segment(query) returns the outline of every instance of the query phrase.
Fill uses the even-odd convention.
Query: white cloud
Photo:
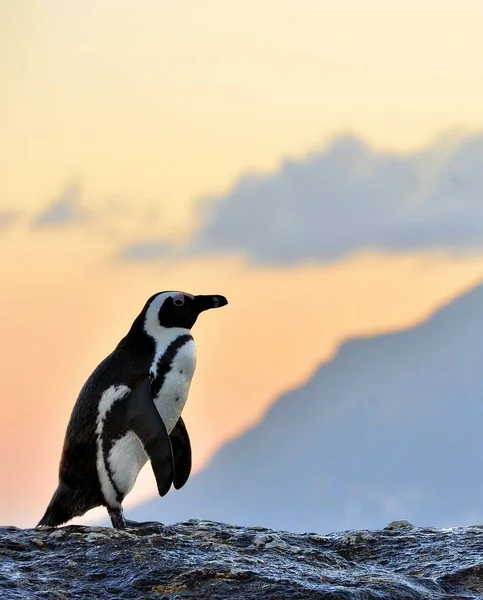
[[[174,252],[173,247],[167,243],[160,241],[154,241],[152,242],[142,242],[133,244],[128,246],[123,249],[119,256],[121,260],[141,261],[146,260],[152,260],[172,256]]]
[[[9,227],[15,220],[17,216],[14,212],[10,212],[4,211],[6,212],[0,212],[0,229],[5,229]]]
[[[199,228],[186,251],[191,254],[218,253],[242,253],[255,261],[277,263],[307,260],[332,261],[364,248],[377,248],[393,251],[428,248],[441,248],[457,252],[475,248],[483,248],[483,135],[473,135],[451,144],[441,140],[423,151],[408,154],[378,153],[355,137],[338,137],[326,148],[299,160],[287,160],[275,173],[264,175],[248,175],[242,178],[227,195],[211,199],[207,205]]]
[[[49,205],[47,209],[40,214],[34,219],[33,224],[34,228],[53,227],[57,227],[75,224],[83,221],[87,218],[88,214],[87,210],[81,205],[81,188],[76,184],[71,184]]]

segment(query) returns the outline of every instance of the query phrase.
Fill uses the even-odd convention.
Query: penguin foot
[[[130,520],[125,519],[122,508],[121,507],[115,508],[107,507],[107,509],[113,528],[121,530],[125,530],[127,528],[132,529],[148,527],[154,527],[158,528],[163,526],[163,524],[159,522],[152,521],[144,522],[138,522]]]
[[[126,519],[125,522],[126,528],[133,528],[148,527],[153,526],[158,527],[163,526],[163,524],[159,522],[153,521],[142,522],[138,522]]]

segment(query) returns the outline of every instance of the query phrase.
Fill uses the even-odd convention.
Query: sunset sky
[[[295,0],[172,2],[157,0],[0,0],[0,248],[2,252],[0,420],[0,523],[31,527],[39,519],[56,485],[57,467],[67,420],[80,387],[97,363],[113,349],[151,294],[168,289],[227,295],[229,307],[202,315],[194,330],[199,360],[185,414],[192,441],[196,468],[200,468],[221,444],[254,423],[281,392],[301,382],[348,337],[405,327],[428,316],[436,307],[481,280],[483,272],[483,211],[481,197],[483,150],[482,3],[472,0]],[[154,480],[146,467],[126,505],[155,493]]]

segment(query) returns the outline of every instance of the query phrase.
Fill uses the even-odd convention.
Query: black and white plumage
[[[224,306],[227,302],[225,297],[217,295],[193,295],[181,292],[161,292],[150,298],[126,335],[111,354],[100,363],[83,386],[73,410],[67,430],[59,470],[59,484],[45,513],[38,526],[57,526],[97,506],[106,506],[114,528],[124,528],[126,524],[122,510],[122,501],[132,488],[139,472],[148,459],[150,459],[160,496],[166,495],[172,484],[177,490],[187,482],[191,468],[191,452],[190,441],[181,414],[186,401],[196,362],[195,344],[190,331],[200,313],[208,309]]]

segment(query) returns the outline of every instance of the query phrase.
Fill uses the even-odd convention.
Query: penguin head
[[[159,328],[177,328],[190,329],[195,323],[199,314],[206,310],[223,306],[228,303],[227,299],[223,296],[219,295],[199,295],[195,296],[188,293],[176,291],[162,292],[157,294],[148,300],[145,313],[144,326],[145,331],[152,336],[159,332]]]

